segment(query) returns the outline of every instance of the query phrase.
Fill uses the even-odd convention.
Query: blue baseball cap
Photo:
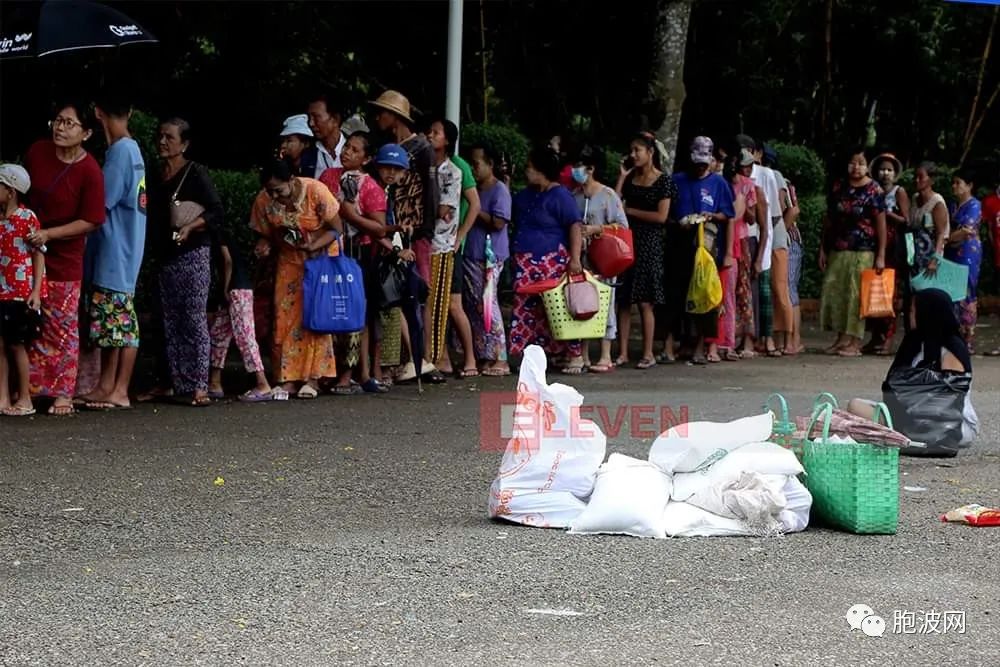
[[[397,144],[386,144],[379,149],[376,155],[375,162],[377,166],[393,166],[405,169],[410,169],[409,160],[407,152],[402,147]]]

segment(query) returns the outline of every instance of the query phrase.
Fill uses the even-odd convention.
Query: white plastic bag
[[[594,492],[585,510],[571,523],[569,533],[574,534],[622,534],[642,537],[665,538],[662,522],[664,510],[670,496],[670,476],[656,465],[649,462],[614,453],[598,472]]]
[[[584,397],[573,388],[562,384],[546,384],[546,356],[540,347],[532,345],[525,350],[519,376],[513,433],[502,458],[498,474],[491,487],[488,508],[488,516],[514,522],[565,528],[584,507],[580,500],[591,495],[597,470],[605,456],[606,436],[592,421],[579,418],[579,409]]]
[[[672,499],[678,501],[686,501],[697,492],[715,484],[737,479],[743,471],[767,475],[797,475],[803,472],[802,466],[792,451],[770,442],[758,442],[744,445],[732,451],[709,467],[697,472],[674,474]]]
[[[707,468],[731,451],[745,444],[767,440],[772,434],[774,416],[770,411],[760,415],[744,418],[726,423],[704,422],[693,422],[673,427],[658,437],[652,444],[648,458],[667,472],[692,472]]]
[[[779,514],[778,519],[782,526],[783,532],[789,533],[803,531],[808,526],[812,500],[812,495],[796,476],[787,476],[786,481],[782,488],[782,493],[785,498],[785,509]]]

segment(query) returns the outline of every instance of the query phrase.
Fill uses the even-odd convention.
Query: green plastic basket
[[[555,340],[575,340],[604,338],[606,330],[612,292],[612,288],[586,272],[586,280],[597,288],[599,296],[599,310],[594,316],[586,320],[578,320],[573,318],[568,311],[564,289],[568,281],[568,275],[554,288],[541,293],[550,329]]]
[[[828,402],[817,400],[818,408],[814,413],[803,443],[802,460],[806,473],[804,483],[813,496],[812,516],[829,526],[857,534],[895,534],[898,526],[899,502],[899,449],[891,447],[884,447],[867,444],[845,444],[829,442],[829,427],[833,408]],[[823,418],[823,442],[813,443],[808,436],[817,420]],[[891,419],[886,408],[880,405],[876,410],[876,420],[881,412],[891,428]]]
[[[769,441],[792,451],[801,459],[801,441],[796,440],[793,436],[796,430],[795,424],[790,418],[786,399],[779,393],[772,393],[767,399],[763,407],[765,412],[769,411],[775,413],[775,420]],[[776,400],[779,406],[779,411],[772,410],[772,404]]]

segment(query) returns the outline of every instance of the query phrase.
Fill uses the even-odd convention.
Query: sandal
[[[216,400],[222,400],[225,398],[225,394],[223,390],[210,390],[208,393],[209,398]]]
[[[841,344],[834,344],[824,350],[823,354],[830,356],[834,356],[838,355],[841,350],[845,348],[845,345]]]
[[[463,379],[472,378],[480,376],[480,371],[476,368],[468,368],[456,372],[456,377],[459,379]]]
[[[676,359],[669,356],[665,352],[659,354],[655,356],[655,360],[657,364],[667,365],[676,363]]]
[[[439,371],[435,368],[433,371],[427,374],[424,374],[423,378],[427,383],[432,384],[443,384],[447,382],[447,378]]]
[[[318,391],[309,384],[304,384],[298,391],[296,395],[298,399],[303,399],[307,400],[316,399],[318,396]]]
[[[837,352],[837,356],[848,358],[853,358],[862,357],[863,355],[860,349],[856,348],[843,348]]]
[[[58,417],[69,416],[75,414],[76,410],[73,405],[60,405],[58,406],[53,404],[47,411],[48,415]]]
[[[370,378],[360,385],[363,392],[368,393],[388,393],[390,388],[373,377]]]
[[[757,354],[754,350],[750,349],[746,349],[738,353],[739,359],[744,359],[744,360],[756,358]]]
[[[726,350],[722,356],[722,360],[726,361],[735,362],[740,360],[741,356],[733,350]]]
[[[629,364],[629,360],[621,356],[614,360],[613,365],[616,366],[625,366]]]
[[[589,367],[589,372],[598,373],[606,373],[614,371],[615,367],[614,364],[605,364],[597,363],[599,364],[594,364]]]
[[[19,418],[22,417],[29,417],[35,415],[36,411],[33,407],[29,408],[16,406],[12,406],[5,408],[0,412],[3,416]]]
[[[256,388],[254,388],[240,395],[238,400],[241,402],[250,403],[265,402],[275,400],[275,390],[264,392],[260,391]]]
[[[572,364],[562,368],[560,372],[566,375],[581,375],[586,373],[587,371],[586,367],[582,365],[572,365]]]
[[[783,356],[782,351],[776,348],[773,348],[766,351],[767,356],[773,358],[779,358]],[[859,354],[860,357],[860,351]]]
[[[338,385],[331,388],[330,393],[336,396],[346,396],[355,395],[363,393],[363,389],[359,386],[351,384],[345,386]]]
[[[718,354],[710,354],[706,356],[706,361],[709,363],[720,363],[722,359]]]
[[[511,373],[509,369],[495,368],[485,368],[481,373],[481,375],[489,377],[502,377],[509,376]]]
[[[707,358],[703,355],[693,355],[691,359],[687,364],[697,366],[702,366],[707,364]]]
[[[655,357],[653,358],[645,358],[636,363],[635,368],[639,370],[646,370],[651,368],[657,365],[657,361]]]

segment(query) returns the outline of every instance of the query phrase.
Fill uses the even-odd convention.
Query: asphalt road
[[[497,470],[499,452],[479,450],[479,413],[483,393],[513,390],[512,379],[454,381],[418,396],[414,388],[397,388],[392,394],[251,406],[229,403],[205,409],[146,405],[130,412],[0,422],[0,663],[7,665],[459,665],[754,664],[759,665],[1000,664],[997,545],[1000,530],[941,524],[937,515],[967,502],[1000,505],[1000,359],[988,359],[976,366],[976,402],[984,428],[977,447],[949,461],[903,460],[901,487],[901,523],[896,536],[864,537],[818,529],[779,538],[695,538],[658,541],[606,536],[581,537],[490,522],[485,516],[487,490]],[[816,391],[828,390],[843,398],[877,394],[884,360],[841,360],[808,354],[795,360],[761,360],[704,367],[675,366],[572,379],[590,404],[688,406],[691,419],[725,419],[756,413],[768,392],[782,390],[798,412],[806,412]],[[893,613],[965,612],[965,632],[893,633]],[[866,603],[885,618],[889,627],[880,639],[850,631],[844,615],[854,603]],[[609,441],[609,451],[645,456],[650,440],[630,436],[628,427]]]

